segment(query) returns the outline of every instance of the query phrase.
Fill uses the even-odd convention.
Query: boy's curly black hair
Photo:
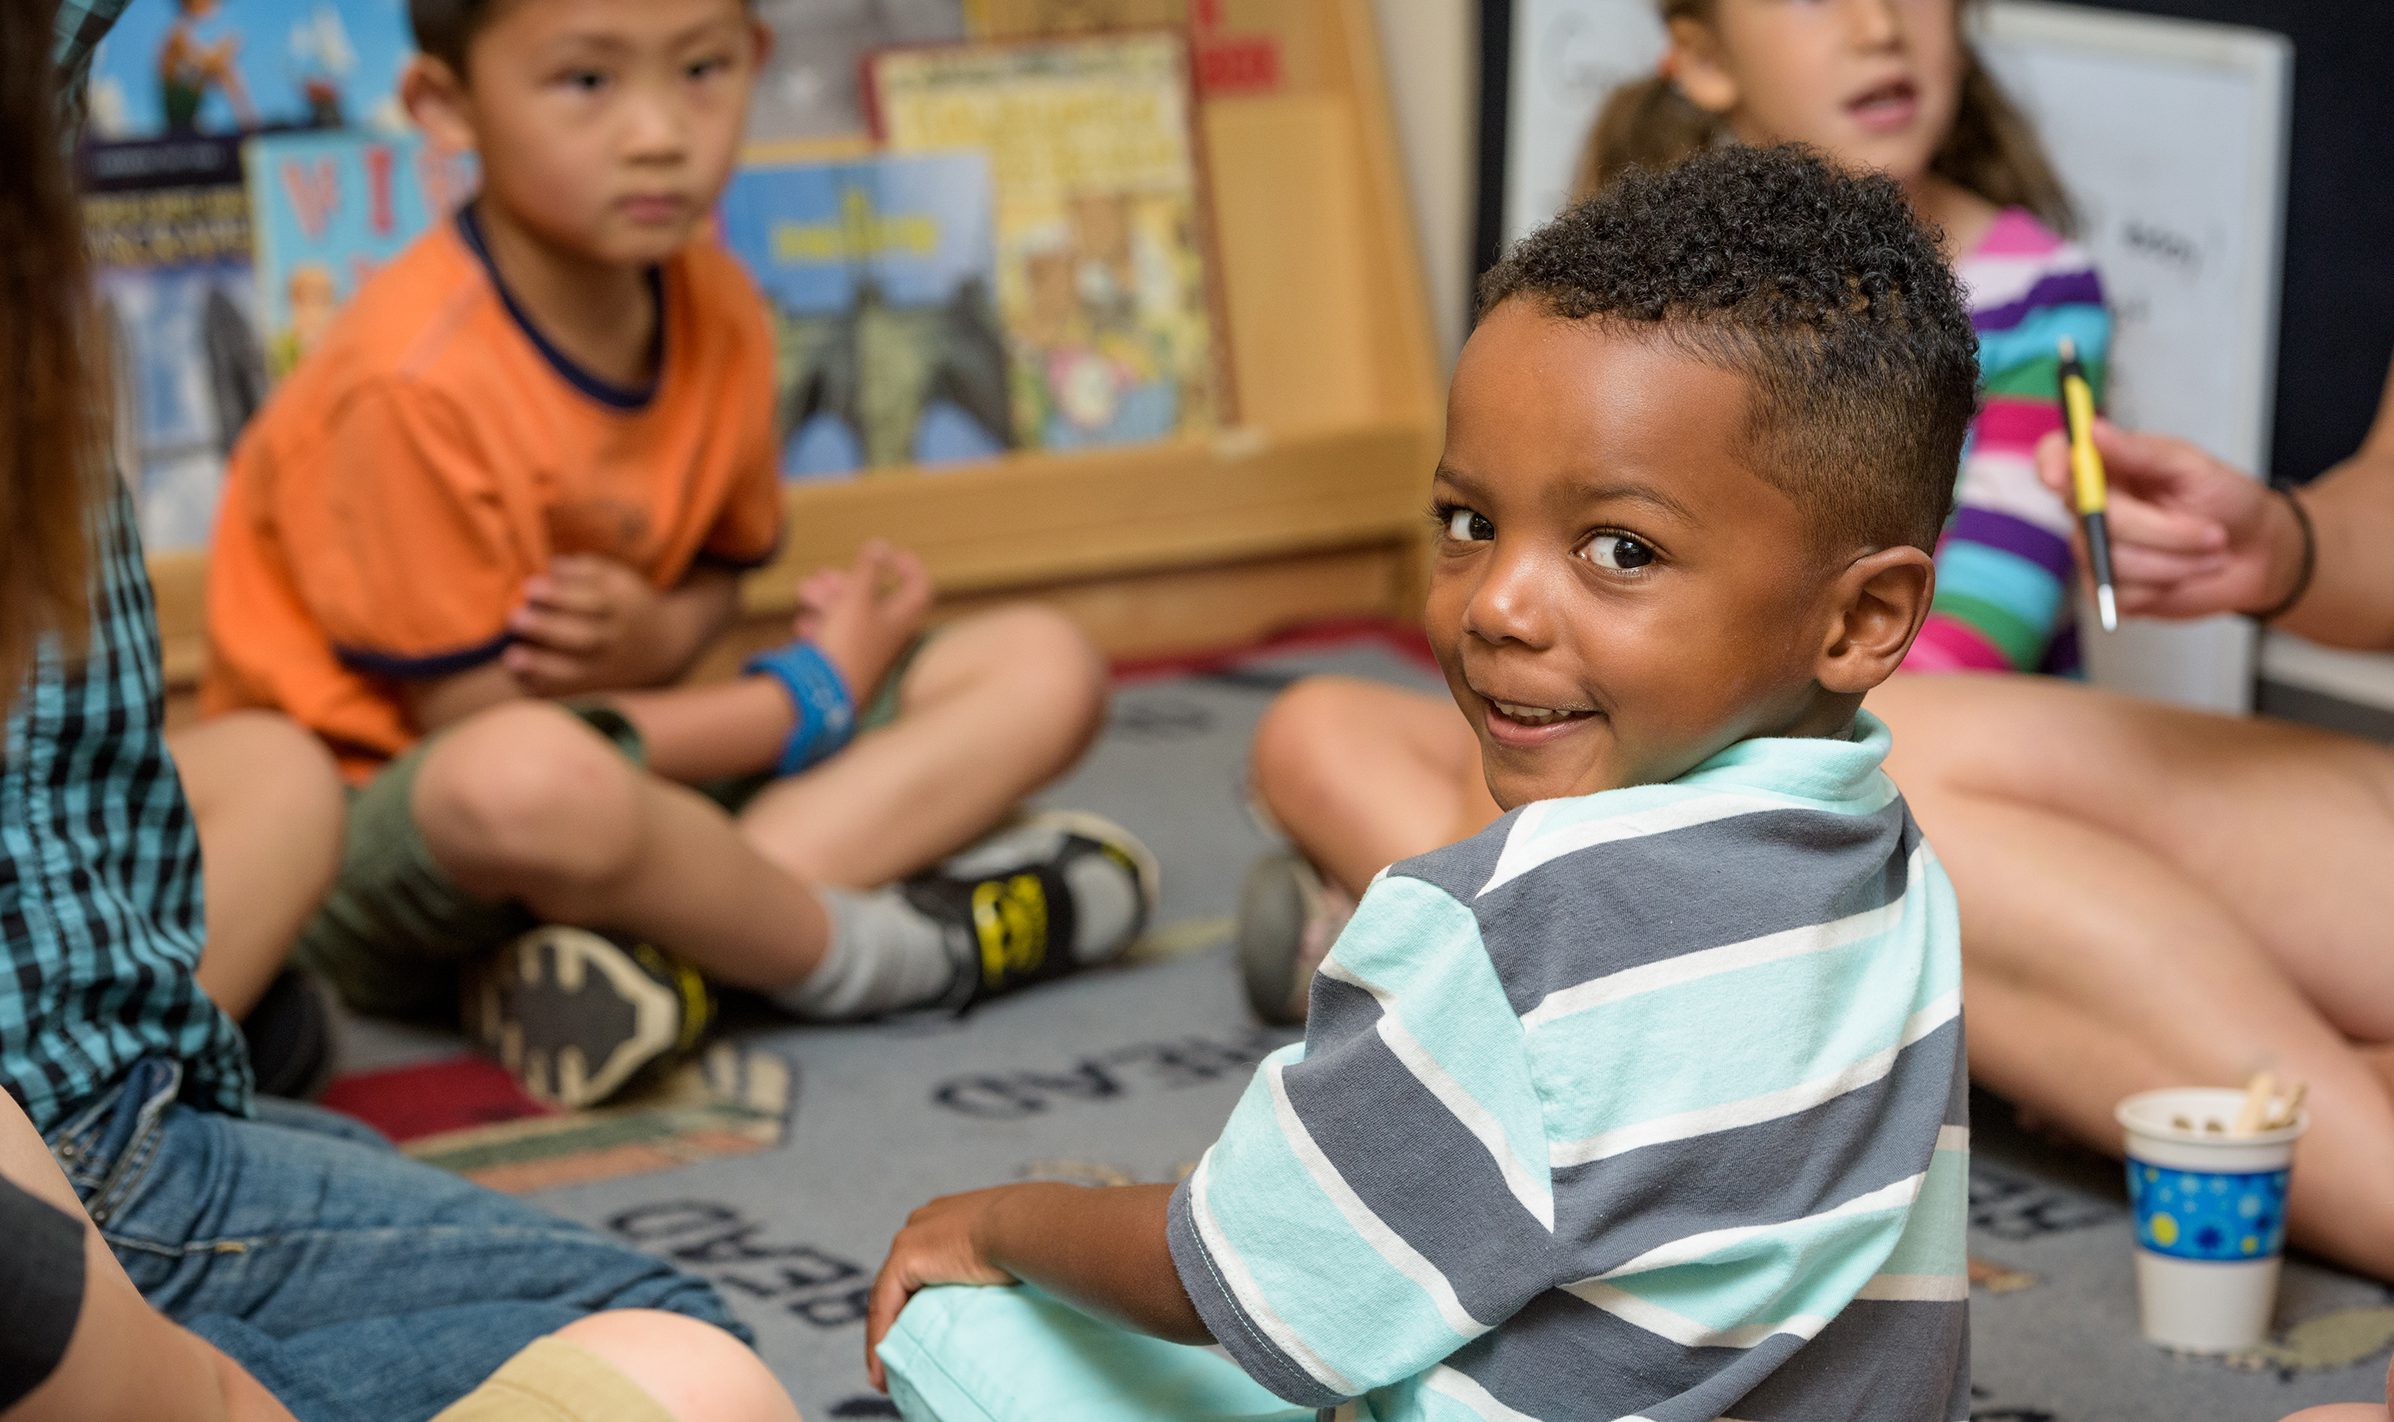
[[[1962,444],[1976,404],[1977,345],[1960,286],[1895,181],[1841,169],[1811,150],[1790,146],[1710,150],[1663,170],[1635,169],[1521,241],[1478,286],[1481,318],[1508,299],[1532,300],[1553,317],[1648,336],[1693,359],[1744,374],[1752,391],[1749,418],[1757,472],[1795,499],[1827,542],[1881,548],[1908,543],[1932,551],[1950,509]]]

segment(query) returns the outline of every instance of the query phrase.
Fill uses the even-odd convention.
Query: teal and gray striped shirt
[[[1881,766],[1889,736],[1865,713],[1848,738],[1744,741],[1674,782],[1524,806],[1469,841],[1392,867],[1368,892],[1316,980],[1306,1040],[1269,1058],[1172,1206],[1169,1240],[1184,1284],[1218,1339],[1255,1378],[1283,1397],[1341,1419],[1594,1419],[1963,1418],[1967,1416],[1966,1109],[1957,919],[1951,887]]]

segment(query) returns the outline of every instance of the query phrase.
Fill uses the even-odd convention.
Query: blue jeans
[[[243,1364],[304,1422],[422,1422],[475,1387],[530,1342],[593,1312],[619,1308],[665,1309],[722,1326],[746,1338],[710,1285],[566,1221],[401,1156],[371,1130],[325,1111],[262,1099],[257,1120],[243,1120],[179,1105],[180,1067],[152,1057],[137,1064],[120,1087],[64,1123],[49,1141],[90,1214],[139,1289],[154,1305]]]

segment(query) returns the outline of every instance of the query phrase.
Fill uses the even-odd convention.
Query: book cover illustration
[[[897,465],[946,463],[992,457],[1013,445],[1006,349],[993,297],[992,196],[988,164],[980,155],[964,153],[749,168],[737,174],[723,198],[718,227],[725,246],[743,261],[767,297],[778,345],[779,429],[784,477],[815,480]]]
[[[230,134],[274,129],[360,126],[395,132],[407,127],[396,96],[399,79],[414,50],[406,0],[133,0],[95,54],[88,100],[90,132],[100,139],[125,139],[199,133]]]
[[[1176,33],[1151,32],[1019,43],[889,50],[868,60],[868,89],[879,132],[894,152],[974,149],[988,154],[996,193],[997,298],[1009,340],[1015,426],[1024,445],[1054,449],[1090,448],[1208,431],[1227,417],[1228,389],[1209,271],[1207,215],[1196,152],[1186,43]]]
[[[757,0],[756,15],[775,32],[775,50],[758,82],[752,102],[749,135],[751,143],[800,142],[861,135],[870,128],[859,79],[866,54],[889,45],[959,41],[967,35],[963,0]]]
[[[133,491],[145,544],[153,552],[202,548],[212,533],[225,464],[237,438],[266,396],[266,377],[255,308],[251,214],[236,140],[192,136],[174,140],[87,144],[82,153],[85,223],[93,244],[95,283],[107,331],[114,375],[118,461]]]
[[[381,136],[356,132],[268,134],[247,143],[247,173],[255,230],[257,300],[272,375],[279,380],[318,344],[340,309],[373,272],[403,251],[435,221],[446,219],[473,194],[476,173],[470,158],[441,150],[412,135]]]

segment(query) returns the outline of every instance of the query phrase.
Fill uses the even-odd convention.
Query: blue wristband
[[[771,675],[788,691],[798,716],[775,769],[779,776],[793,776],[837,752],[851,740],[854,732],[854,701],[843,677],[818,647],[803,640],[753,657],[744,666],[745,673]]]

